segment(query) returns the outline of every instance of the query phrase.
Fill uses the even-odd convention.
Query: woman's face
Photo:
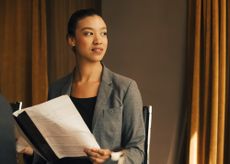
[[[80,59],[83,60],[91,62],[97,62],[101,61],[104,56],[107,49],[108,44],[107,31],[106,25],[102,18],[100,16],[94,15],[96,16],[89,16],[84,18],[79,21],[76,27],[75,36],[73,39],[74,43],[75,43],[77,52],[78,52],[79,56]]]

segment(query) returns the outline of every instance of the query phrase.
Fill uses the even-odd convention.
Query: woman
[[[101,148],[101,149],[86,149],[84,150],[87,155],[87,158],[65,158],[52,163],[80,163],[84,164],[89,163],[93,163],[97,164],[102,163],[117,163],[111,160],[111,152],[118,151],[123,152],[124,162],[126,164],[132,163],[141,164],[143,159],[143,152],[145,133],[142,112],[142,100],[137,86],[135,81],[112,72],[105,66],[101,62],[106,52],[108,44],[107,29],[105,22],[93,9],[85,9],[74,12],[69,21],[68,26],[67,40],[69,45],[71,46],[76,58],[76,65],[74,71],[70,74],[54,83],[49,90],[49,100],[64,94],[69,94],[73,102],[91,131],[94,135]]]

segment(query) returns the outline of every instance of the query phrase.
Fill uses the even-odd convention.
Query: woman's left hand
[[[103,163],[111,157],[111,151],[108,149],[95,149],[97,148],[87,149],[88,148],[84,149],[84,151],[88,156],[93,163],[94,164],[101,164]]]

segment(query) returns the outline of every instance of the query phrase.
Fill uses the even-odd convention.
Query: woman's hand
[[[19,153],[23,153],[29,155],[33,155],[33,149],[29,146],[27,146],[23,148]]]
[[[84,149],[84,151],[88,156],[93,163],[94,164],[101,164],[103,163],[111,157],[111,151],[108,149],[95,149],[97,148],[87,149],[88,148]]]

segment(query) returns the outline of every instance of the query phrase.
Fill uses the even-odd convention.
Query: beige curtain
[[[46,100],[47,90],[47,56],[46,33],[46,7],[45,0],[0,0],[0,16],[1,14],[0,24],[0,90],[5,97],[10,101],[22,101],[24,106],[35,104]]]
[[[229,95],[228,91],[229,81],[228,75],[229,77],[229,50],[227,46],[227,12],[230,17],[227,5],[230,2],[226,0],[189,0],[188,29],[188,61],[191,65],[188,70],[188,79],[190,80],[188,90],[188,105],[190,110],[189,117],[189,123],[188,150],[187,163],[192,164],[220,164],[227,163],[227,153],[229,145],[227,143],[228,126],[229,118],[227,116],[229,109],[227,94]]]
[[[66,28],[68,19],[72,12],[78,9],[92,7],[100,11],[101,7],[101,0],[17,0],[1,0],[0,3],[0,78],[0,91],[10,102],[17,101],[22,101],[24,107],[39,103],[47,100],[48,81],[52,82],[58,78],[66,74],[72,70],[74,65],[74,58],[72,53],[67,46],[65,37],[66,33]]]
[[[224,151],[225,155],[225,163],[230,163],[230,158],[229,154],[230,150],[230,119],[227,119],[226,123],[227,122],[226,126],[227,126],[226,130],[228,131],[226,131],[225,142],[226,140],[225,145],[226,145],[225,148],[225,153]],[[227,63],[228,63],[230,63],[230,49],[229,51],[230,45],[230,0],[228,0],[227,3],[227,10],[228,8],[227,13],[227,45],[228,49],[227,50],[228,58]],[[227,112],[228,110],[227,115],[227,116],[225,117],[230,118],[230,111],[229,113],[230,105],[230,101],[229,103],[230,97],[230,83],[227,83],[227,107],[228,105]],[[230,80],[230,65],[228,64],[227,79],[229,82]]]
[[[47,99],[48,85],[47,61],[47,45],[46,14],[46,0],[33,0],[32,3],[32,73],[32,88],[31,86],[32,92],[32,104],[37,104],[46,100]]]

